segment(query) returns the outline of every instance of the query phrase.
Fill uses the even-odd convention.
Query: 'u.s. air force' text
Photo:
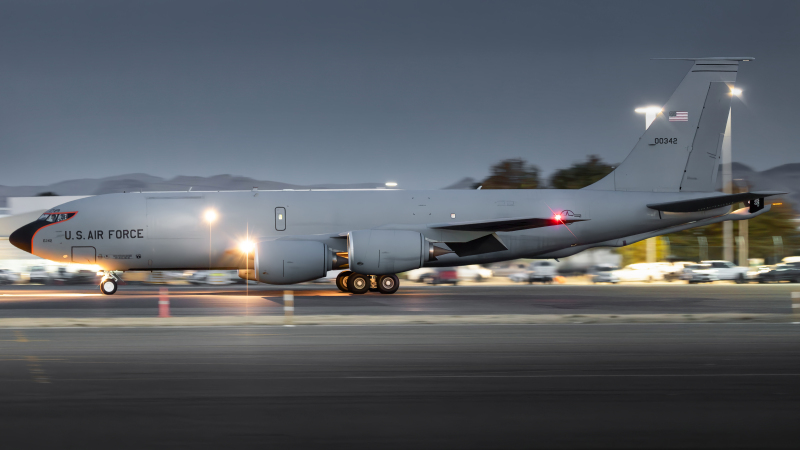
[[[69,240],[73,239],[78,240],[116,239],[140,239],[144,238],[143,229],[125,229],[123,230],[107,230],[107,234],[104,230],[91,230],[86,233],[82,231],[75,231],[73,236],[73,231],[64,231],[64,239]]]

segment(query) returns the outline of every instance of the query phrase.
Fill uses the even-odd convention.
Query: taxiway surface
[[[349,449],[616,448],[796,448],[800,403],[800,324],[743,324],[577,325],[509,326],[276,327],[152,329],[47,329],[0,330],[0,432],[8,448],[76,447],[131,448],[345,448]]]
[[[405,283],[395,295],[372,293],[361,295],[345,294],[328,285],[311,285],[293,286],[295,301],[295,313],[299,315],[357,315],[428,314],[458,315],[507,314],[712,314],[718,313],[785,314],[791,312],[791,293],[800,290],[800,284],[745,285],[725,284],[696,285],[656,283],[652,284],[604,285],[489,285],[429,286]],[[21,285],[0,287],[0,317],[151,317],[157,315],[159,287],[146,285],[124,286],[113,296],[103,296],[95,286],[45,286]],[[247,291],[242,285],[229,287],[167,286],[172,316],[283,315],[283,290],[275,287],[253,286]]]

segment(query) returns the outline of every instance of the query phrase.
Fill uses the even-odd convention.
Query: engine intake
[[[303,282],[325,277],[327,273],[337,262],[337,255],[328,249],[327,245],[314,241],[268,241],[257,243],[254,258],[254,274],[258,281],[270,284],[291,284]]]

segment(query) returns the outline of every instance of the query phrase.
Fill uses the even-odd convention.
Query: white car
[[[492,270],[483,267],[479,265],[468,265],[466,266],[462,266],[456,267],[457,276],[459,280],[469,280],[478,282],[486,280],[492,278],[493,274]]]
[[[423,267],[416,269],[412,270],[405,273],[408,280],[414,282],[424,282],[423,278],[427,275],[433,274],[437,270],[432,267]]]
[[[715,270],[708,264],[685,265],[681,278],[687,280],[691,284],[716,281],[719,279],[716,274]]]
[[[0,284],[11,284],[19,281],[20,279],[19,275],[9,270],[5,269],[0,269]]]
[[[30,269],[29,283],[34,283],[47,284],[50,280],[50,275],[43,266],[33,266]]]
[[[616,267],[609,265],[597,265],[591,270],[595,274],[592,279],[593,283],[610,283],[614,284],[619,283],[620,279],[617,273]]]
[[[662,272],[651,264],[642,263],[640,264],[631,264],[617,271],[616,274],[621,282],[650,282],[664,279],[663,272]]]
[[[749,275],[748,276],[749,269],[746,267],[739,267],[728,261],[722,261],[719,260],[715,261],[702,261],[702,264],[709,264],[719,280],[730,280],[735,282],[738,284],[747,282]]]
[[[535,282],[552,283],[556,276],[556,266],[553,262],[547,260],[535,261],[529,264],[527,271],[510,274],[509,279],[514,282],[524,282],[531,283]]]

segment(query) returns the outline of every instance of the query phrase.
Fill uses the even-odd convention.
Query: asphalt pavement
[[[254,327],[158,329],[40,329],[0,330],[0,433],[5,448],[310,448],[385,449],[586,448],[796,448],[800,403],[800,324],[701,324],[599,325],[595,324],[510,326]]]

